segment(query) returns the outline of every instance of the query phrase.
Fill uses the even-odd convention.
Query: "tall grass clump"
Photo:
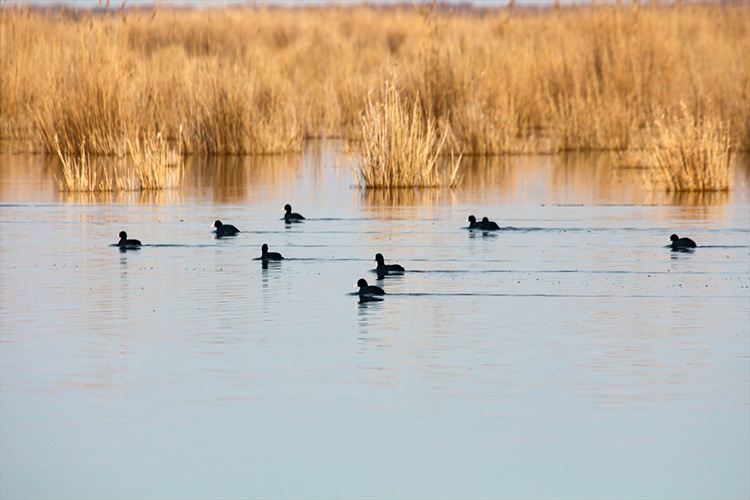
[[[91,156],[85,150],[85,144],[81,144],[79,156],[75,156],[68,153],[64,153],[57,142],[56,151],[61,162],[62,166],[62,177],[55,176],[59,191],[64,192],[104,192],[113,191],[113,179],[109,176],[107,171],[99,169],[92,163]]]
[[[128,138],[127,143],[133,166],[127,179],[121,181],[121,190],[137,190],[142,191],[175,189],[182,187],[184,175],[184,160],[181,154],[170,149],[161,134],[153,136],[147,136],[141,140]]]
[[[702,192],[725,191],[730,189],[736,156],[732,153],[730,134],[727,125],[709,116],[700,118],[693,116],[683,103],[679,115],[663,117],[657,120],[653,134],[644,153],[647,169],[643,177],[650,189],[664,189],[670,192],[683,192],[698,191]]]
[[[86,152],[86,144],[80,144],[78,156],[64,152],[57,142],[56,151],[62,165],[62,178],[56,178],[59,190],[63,192],[93,192],[148,191],[179,189],[182,185],[184,174],[184,159],[180,153],[171,149],[161,135],[148,136],[141,140],[128,137],[125,140],[128,148],[130,165],[123,165],[127,160],[112,160],[104,164],[100,162],[93,162],[90,154]]]
[[[460,157],[445,169],[440,168],[441,154],[448,135],[440,135],[434,119],[425,119],[423,110],[417,100],[410,104],[401,94],[393,82],[385,82],[379,102],[368,99],[366,111],[362,118],[359,146],[361,151],[354,158],[354,174],[356,183],[359,187],[372,188],[402,188],[455,186],[459,180],[458,173]]]

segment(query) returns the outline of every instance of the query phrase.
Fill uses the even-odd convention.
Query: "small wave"
[[[508,297],[529,298],[533,297],[548,298],[581,298],[585,299],[594,298],[615,298],[619,299],[626,298],[665,299],[673,299],[674,295],[620,294],[616,293],[606,294],[560,294],[538,293],[485,293],[463,292],[388,292],[387,295],[393,297]],[[711,296],[712,300],[717,299],[736,300],[737,296]],[[681,298],[694,299],[701,299],[704,297],[697,296],[680,296]]]

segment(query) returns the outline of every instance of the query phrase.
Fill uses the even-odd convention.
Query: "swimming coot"
[[[276,261],[283,260],[283,256],[277,252],[268,252],[268,245],[264,243],[261,248],[262,252],[260,259],[264,261]]]
[[[382,254],[378,253],[375,256],[375,261],[377,262],[377,266],[376,271],[379,276],[385,275],[391,273],[402,273],[406,270],[400,265],[396,264],[392,264],[386,265],[384,262],[384,258]]]
[[[234,226],[229,224],[224,224],[220,221],[216,220],[213,225],[216,229],[216,233],[218,238],[229,236],[234,236],[241,231]]]
[[[385,295],[385,291],[381,288],[377,286],[373,285],[368,285],[366,279],[359,279],[355,286],[359,287],[359,295]]]
[[[142,245],[140,240],[134,239],[127,239],[127,234],[125,231],[121,231],[119,234],[120,239],[117,246],[122,247],[139,247]]]
[[[470,215],[467,219],[469,223],[468,229],[479,229],[481,224],[477,222],[475,217],[474,215]]]
[[[671,250],[679,250],[692,249],[697,247],[696,243],[692,239],[688,238],[681,238],[674,234],[670,235],[671,245]]]
[[[479,223],[480,227],[480,229],[487,231],[488,230],[499,230],[500,228],[497,223],[493,222],[495,221],[490,221],[487,217],[483,217],[482,221]]]
[[[289,222],[300,221],[305,220],[305,217],[297,213],[293,213],[291,205],[287,204],[284,207],[285,213],[284,218],[285,222]]]

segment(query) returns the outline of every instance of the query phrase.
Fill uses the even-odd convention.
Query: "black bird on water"
[[[697,247],[696,243],[692,239],[685,237],[681,238],[676,234],[672,234],[670,237],[672,250],[682,250],[693,249]]]
[[[375,260],[377,263],[376,273],[380,276],[383,276],[392,273],[403,273],[405,270],[401,265],[397,264],[390,264],[386,265],[384,262],[384,256],[380,253],[375,254]]]
[[[480,221],[477,221],[475,215],[471,215],[466,219],[469,223],[468,229],[474,229],[486,231],[493,230],[497,230],[501,228],[494,222],[485,217]]]
[[[218,238],[229,236],[234,236],[241,231],[234,226],[229,224],[223,224],[220,220],[216,220],[213,225],[216,229],[216,233]]]
[[[500,228],[497,223],[493,222],[495,221],[490,221],[487,217],[483,217],[483,218],[480,224],[480,229],[485,230],[499,230]]]
[[[377,286],[373,285],[369,285],[365,279],[359,279],[355,286],[360,288],[358,292],[360,296],[375,295],[385,295],[385,291],[381,288]]]
[[[292,212],[292,207],[287,203],[284,207],[285,212],[284,217],[284,222],[296,222],[300,221],[305,220],[305,217],[298,213]]]
[[[260,258],[263,262],[272,261],[279,261],[284,259],[280,253],[276,252],[268,252],[268,245],[264,243],[261,248],[262,254]]]
[[[117,246],[123,248],[132,248],[139,247],[142,245],[140,240],[134,239],[128,239],[126,231],[121,231],[119,234],[120,239]]]

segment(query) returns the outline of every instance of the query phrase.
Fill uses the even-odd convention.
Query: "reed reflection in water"
[[[184,190],[150,198],[134,194],[70,198],[56,191],[53,165],[40,156],[0,155],[0,496],[9,498],[340,497],[657,497],[747,497],[750,487],[749,261],[750,185],[745,167],[730,194],[695,198],[645,193],[636,170],[612,170],[605,155],[492,159],[466,158],[465,183],[454,190],[357,191],[340,143],[311,143],[301,154],[285,157],[188,159]],[[353,286],[361,277],[387,291],[381,302],[361,302]],[[376,252],[406,267],[405,274],[380,278],[373,271]],[[465,230],[469,213],[494,219],[505,229],[487,234]],[[666,247],[673,232],[694,238],[700,247],[691,253],[672,252]],[[121,252],[113,246],[121,229],[144,243],[140,250]],[[242,230],[236,237],[214,239],[210,227],[217,218]],[[256,260],[263,242],[286,259],[266,265]],[[286,202],[308,219],[288,226],[281,220]]]

